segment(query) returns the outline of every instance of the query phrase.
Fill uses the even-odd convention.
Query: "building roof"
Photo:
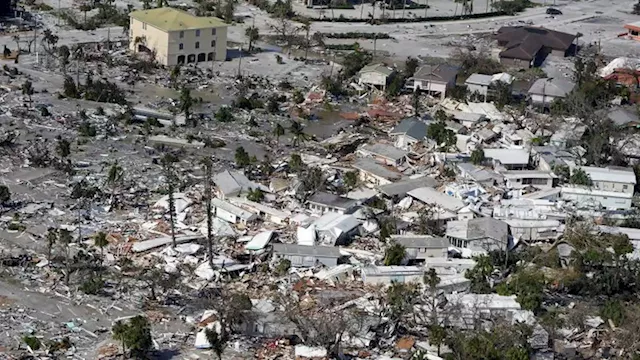
[[[395,70],[382,64],[371,64],[373,65],[368,65],[362,68],[359,72],[360,74],[370,72],[375,72],[380,73],[388,77],[388,76],[392,75],[395,71]]]
[[[354,229],[363,223],[353,215],[341,214],[332,212],[328,212],[313,222],[313,224],[318,231],[337,231],[345,233],[350,231]]]
[[[506,242],[508,239],[508,225],[506,222],[490,217],[483,217],[466,220],[452,221],[447,223],[446,235],[459,239],[470,240],[489,238]]]
[[[538,52],[542,47],[546,47],[555,50],[565,51],[569,49],[576,37],[576,35],[556,31],[543,28],[522,26],[515,26],[513,27],[503,27],[499,29],[496,37],[499,42],[505,44],[506,49],[500,53],[500,57],[514,58],[526,60],[533,60]]]
[[[219,208],[237,216],[244,220],[248,220],[255,216],[255,214],[249,211],[243,209],[230,203],[217,198],[211,198],[211,202],[214,207]]]
[[[620,126],[626,125],[630,123],[636,123],[640,122],[640,119],[635,109],[621,108],[616,109],[608,112],[607,117],[617,125]]]
[[[463,172],[471,179],[478,182],[483,182],[491,180],[500,180],[503,178],[500,174],[477,167],[470,163],[458,163],[457,167]]]
[[[406,194],[426,204],[433,204],[439,206],[444,209],[454,212],[464,207],[465,205],[462,201],[454,197],[450,196],[431,187],[423,187],[412,190]]]
[[[425,65],[419,68],[414,75],[413,78],[419,80],[424,80],[441,82],[446,83],[453,81],[456,77],[460,69],[457,67],[445,64],[440,64],[435,66],[431,65]]]
[[[636,177],[634,172],[632,168],[621,167],[615,166],[603,167],[605,168],[582,166],[581,169],[587,173],[590,177],[592,181],[603,181],[619,183],[632,184],[636,184]]]
[[[357,160],[352,165],[352,167],[358,170],[366,172],[371,174],[377,177],[386,179],[392,181],[400,180],[403,176],[399,172],[391,170],[389,167],[380,164],[369,158],[362,158]]]
[[[557,78],[545,78],[536,80],[527,93],[531,94],[558,97],[564,97],[572,91],[576,84],[568,80]]]
[[[414,235],[392,235],[391,238],[392,240],[406,248],[419,248],[438,249],[447,248],[450,246],[449,242],[446,238],[440,237],[434,237],[427,235]]]
[[[213,176],[213,181],[222,193],[226,195],[244,191],[257,187],[257,185],[251,181],[243,174],[235,171],[231,171],[225,170]]]
[[[500,161],[501,164],[506,165],[525,165],[529,163],[530,154],[528,150],[524,149],[518,149],[486,148],[488,149],[483,149],[485,157]]]
[[[284,255],[312,256],[324,257],[328,257],[339,258],[341,255],[339,248],[330,246],[312,246],[293,244],[288,244],[276,243],[272,245],[273,247],[273,252]]]
[[[414,117],[410,117],[402,120],[390,133],[390,135],[405,135],[410,137],[416,140],[420,141],[425,139],[427,132],[427,123],[421,120]]]
[[[307,202],[328,206],[334,208],[341,209],[345,210],[357,205],[358,201],[339,196],[337,195],[324,192],[317,192],[309,198]]]
[[[361,269],[363,275],[368,276],[382,276],[405,275],[413,275],[420,274],[424,273],[426,269],[420,266],[379,266],[371,265],[373,266],[368,266]]]
[[[185,11],[170,7],[163,7],[154,9],[133,11],[129,14],[130,17],[150,25],[164,31],[173,31],[190,30],[208,28],[226,27],[228,25],[218,18],[214,17],[201,17],[192,15]]]
[[[465,83],[468,84],[480,85],[484,86],[488,86],[491,84],[493,76],[489,75],[474,73],[475,74],[471,74],[466,80]]]
[[[420,178],[412,179],[408,179],[385,185],[379,187],[378,190],[383,194],[390,197],[395,196],[403,196],[410,191],[422,187],[432,187],[437,185],[436,180],[430,177],[425,176]]]
[[[629,23],[624,25],[624,29],[625,28],[632,30],[635,30],[640,29],[640,21],[636,21],[638,22]]]
[[[507,179],[515,179],[530,178],[549,179],[558,178],[555,174],[549,171],[529,170],[513,170],[509,171],[504,171],[500,173]]]
[[[595,196],[610,198],[629,199],[634,198],[632,193],[619,192],[615,191],[599,190],[592,188],[578,186],[565,185],[561,187],[561,193],[564,197],[565,194],[572,195],[586,195],[590,197]]]
[[[374,144],[368,144],[362,147],[361,150],[362,152],[392,160],[397,161],[404,158],[408,154],[403,150],[399,149],[391,145],[380,143],[376,143]]]

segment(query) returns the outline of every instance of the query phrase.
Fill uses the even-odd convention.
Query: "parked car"
[[[549,8],[546,10],[546,14],[553,15],[562,15],[562,12],[560,10],[553,8]]]

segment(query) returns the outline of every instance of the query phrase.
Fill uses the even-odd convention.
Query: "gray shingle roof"
[[[557,78],[545,78],[543,79],[538,79],[531,87],[528,92],[529,94],[542,95],[557,97],[564,97],[572,91],[576,84],[568,80]]]
[[[357,205],[358,205],[358,201],[350,199],[336,195],[324,192],[317,192],[309,198],[307,202],[323,205],[345,210]]]
[[[468,84],[472,84],[479,85],[488,86],[491,84],[493,76],[491,75],[487,75],[475,73],[473,74],[472,74],[466,79],[465,83]]]
[[[235,192],[246,191],[251,188],[256,188],[257,186],[252,182],[244,175],[238,172],[225,170],[213,176],[213,180],[215,184],[220,190],[224,195],[232,194]]]
[[[420,141],[426,137],[427,129],[427,124],[423,121],[413,117],[409,118],[404,118],[390,133],[390,135],[405,135]]]
[[[388,77],[388,76],[392,75],[395,71],[393,69],[386,66],[382,64],[371,64],[373,65],[368,65],[362,68],[359,72],[360,74],[368,72],[377,72],[383,74]]]
[[[398,180],[402,178],[401,174],[375,162],[372,158],[361,158],[356,161],[352,166],[354,168],[363,171],[368,172],[376,176],[392,181]]]
[[[426,235],[391,235],[392,240],[406,248],[428,248],[433,249],[448,248],[450,244],[446,238],[440,237],[433,237]]]
[[[371,153],[371,154],[387,158],[396,161],[404,158],[407,154],[406,152],[393,146],[385,144],[379,143],[374,143],[376,144],[366,145],[361,149],[365,152]]]
[[[468,240],[472,240],[488,238],[506,242],[508,237],[508,225],[506,222],[496,219],[488,217],[483,217],[467,220],[453,221],[447,222],[447,236]]]
[[[433,187],[437,185],[437,182],[433,178],[424,176],[420,178],[403,180],[398,182],[381,186],[378,189],[381,193],[387,196],[404,196],[410,191],[418,188],[425,187]]]
[[[418,80],[422,80],[435,81],[440,82],[447,83],[454,80],[459,72],[459,68],[451,65],[444,64],[440,64],[435,66],[431,65],[425,65],[419,68],[414,75],[413,78]]]

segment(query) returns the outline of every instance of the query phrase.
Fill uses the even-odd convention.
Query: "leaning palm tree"
[[[277,144],[279,141],[279,137],[285,135],[285,129],[280,123],[276,124],[273,130],[273,134],[276,138],[276,139]]]
[[[210,157],[206,157],[202,159],[202,163],[205,168],[205,185],[204,198],[206,210],[207,232],[207,252],[209,265],[213,270],[213,252],[212,248],[213,244],[212,219],[212,203],[211,205],[212,191],[211,187],[212,169],[213,163]]]
[[[124,174],[123,168],[118,164],[117,159],[111,166],[108,171],[106,183],[111,189],[111,198],[112,204],[111,209],[117,206],[116,190],[118,189],[121,184],[123,180]]]
[[[289,129],[290,134],[291,132],[292,138],[292,144],[293,146],[297,146],[301,143],[305,141],[309,140],[309,135],[304,132],[304,128],[302,124],[296,121],[292,120]]]

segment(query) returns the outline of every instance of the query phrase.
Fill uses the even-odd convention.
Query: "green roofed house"
[[[167,7],[134,11],[130,13],[130,28],[129,32],[130,50],[134,52],[155,52],[156,60],[163,65],[172,65],[190,63],[196,63],[208,61],[222,61],[226,60],[227,42],[227,25],[222,20],[215,17],[199,17],[178,9]]]
[[[375,87],[384,90],[394,75],[395,74],[395,70],[386,66],[383,64],[375,64],[363,67],[359,72],[359,76],[358,83],[361,85],[366,85]]]

